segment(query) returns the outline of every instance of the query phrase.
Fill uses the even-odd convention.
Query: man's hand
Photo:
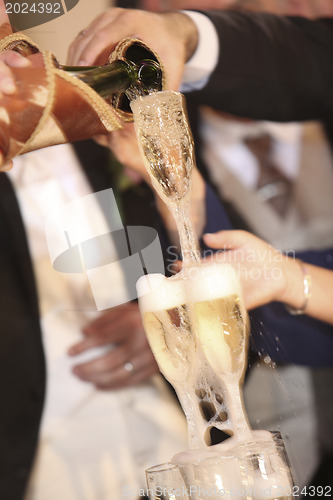
[[[185,63],[192,55],[196,48],[198,40],[197,28],[191,19],[185,14],[180,12],[154,13],[140,10],[112,8],[95,19],[85,30],[81,31],[77,38],[70,46],[68,63],[72,65],[82,65],[105,64],[110,54],[118,43],[125,38],[132,37],[140,39],[159,55],[163,63],[168,80],[167,87],[177,91],[179,87]]]
[[[126,167],[136,172],[142,178],[146,180],[146,182],[150,183],[150,178],[146,168],[145,167],[144,162],[139,149],[133,123],[126,123],[122,129],[113,131],[112,134],[96,136],[93,138],[101,145],[107,147],[113,152],[118,161]]]
[[[157,364],[151,351],[144,331],[138,306],[135,302],[110,309],[83,329],[85,339],[70,348],[69,355],[74,356],[97,346],[114,345],[108,353],[92,361],[77,365],[73,369],[74,373],[81,379],[94,384],[96,388],[103,390],[113,390],[134,385],[144,381],[154,374],[159,372]]]

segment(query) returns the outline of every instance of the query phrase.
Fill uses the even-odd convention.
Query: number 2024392
[[[16,2],[14,3],[10,2],[6,2],[5,7],[6,5],[6,10],[7,14],[62,14],[61,3],[59,2],[50,2],[44,3],[40,2],[33,3],[30,5],[26,2]]]

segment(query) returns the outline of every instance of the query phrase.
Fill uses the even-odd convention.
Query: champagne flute
[[[200,259],[197,239],[189,217],[189,202],[191,187],[192,170],[195,164],[194,148],[192,136],[188,122],[185,106],[185,98],[181,93],[172,91],[154,92],[147,96],[139,97],[130,103],[133,114],[135,127],[140,150],[147,170],[151,178],[153,186],[175,217],[180,239],[184,266],[198,264]]]
[[[293,481],[282,437],[272,433],[269,440],[260,440],[237,445],[230,451],[237,459],[241,484],[248,500],[256,499],[263,500],[288,500],[293,498]]]
[[[148,496],[149,500],[175,500],[179,498],[189,499],[187,489],[179,467],[175,464],[169,462],[151,467],[146,470],[146,477],[148,492]]]
[[[170,279],[160,275],[149,275],[141,277],[137,283],[140,310],[147,337],[155,357],[163,374],[175,388],[188,422],[190,448],[203,448],[209,443],[209,429],[214,426],[230,434],[236,434],[241,441],[251,440],[252,436],[243,405],[239,385],[246,365],[247,337],[246,313],[241,298],[237,277],[229,264],[209,263],[187,269]]]
[[[187,487],[191,492],[191,497],[195,500],[202,500],[207,497],[216,498],[225,498],[241,500],[288,500],[292,498],[293,482],[288,460],[283,441],[279,433],[270,433],[266,431],[253,431],[253,441],[240,443],[234,438],[230,438],[219,444],[203,450],[188,450],[178,454],[172,459],[173,463],[177,464],[184,478]]]

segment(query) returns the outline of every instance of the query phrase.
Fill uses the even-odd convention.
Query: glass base
[[[151,468],[146,471],[149,499],[155,500],[160,498],[166,500],[175,500],[179,498],[187,498],[193,500],[203,500],[209,498],[218,498],[238,500],[283,500],[292,499],[293,481],[283,441],[279,432],[253,431],[253,441],[247,442],[237,442],[234,438],[230,438],[222,443],[203,450],[188,450],[177,455],[173,458],[172,462]]]

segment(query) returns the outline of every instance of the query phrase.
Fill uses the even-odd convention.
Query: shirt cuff
[[[191,18],[196,25],[198,30],[198,45],[196,50],[192,57],[185,65],[181,87],[181,91],[185,92],[188,91],[198,90],[204,87],[217,64],[219,55],[219,39],[215,27],[209,18],[200,12],[183,10],[183,12]]]

